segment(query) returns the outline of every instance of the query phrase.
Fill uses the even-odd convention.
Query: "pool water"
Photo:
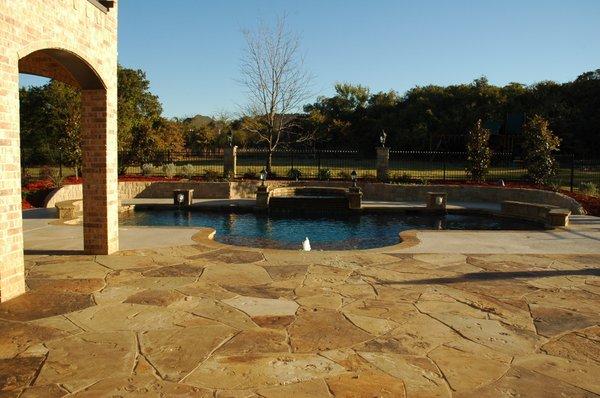
[[[398,234],[402,231],[413,229],[482,230],[526,230],[541,229],[538,224],[519,220],[478,215],[449,214],[445,215],[388,213],[321,216],[279,216],[254,213],[231,213],[170,210],[139,210],[126,214],[121,214],[120,224],[126,226],[161,226],[210,227],[216,230],[215,240],[226,244],[267,248],[300,249],[305,236],[309,238],[313,250],[337,250],[364,249],[387,246],[399,243]]]

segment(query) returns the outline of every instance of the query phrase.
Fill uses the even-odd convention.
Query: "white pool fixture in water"
[[[309,237],[306,237],[302,244],[302,247],[303,251],[311,251],[311,247],[310,242],[308,238]]]
[[[435,199],[436,205],[441,206],[443,202],[443,198],[441,196],[437,196]]]

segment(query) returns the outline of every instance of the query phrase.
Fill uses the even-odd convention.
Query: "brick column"
[[[82,149],[83,161],[82,167],[83,175],[84,249],[87,254],[110,254],[118,250],[118,193],[117,170],[117,140],[116,117],[116,90],[113,88],[108,91],[103,89],[82,91]]]
[[[0,56],[0,302],[6,301],[25,292],[22,228],[20,157],[19,119],[18,68],[16,61],[12,60],[3,53]]]
[[[377,178],[382,181],[388,180],[389,174],[389,148],[381,147],[377,147],[377,161],[376,165],[377,169]]]
[[[224,150],[224,156],[223,160],[224,162],[224,176],[229,176],[235,179],[237,172],[237,146],[233,146],[231,147],[226,147]]]

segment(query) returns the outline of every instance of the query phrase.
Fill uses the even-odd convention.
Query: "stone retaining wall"
[[[363,200],[370,201],[427,201],[427,192],[438,191],[447,193],[449,202],[479,202],[500,203],[507,200],[546,204],[568,209],[574,214],[584,214],[582,207],[577,201],[565,195],[550,191],[520,188],[437,185],[406,185],[375,183],[358,183],[363,192]],[[225,199],[248,199],[255,198],[256,190],[260,183],[256,181],[224,182],[200,182],[196,181],[188,182],[119,182],[119,195],[121,200],[136,198],[171,198],[173,189],[194,189],[194,198]],[[350,182],[338,181],[267,181],[269,188],[312,186],[346,188],[350,186]],[[77,199],[81,199],[81,185],[67,185],[50,194],[46,202],[46,207],[53,207],[57,201]]]

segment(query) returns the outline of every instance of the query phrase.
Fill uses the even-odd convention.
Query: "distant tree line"
[[[481,119],[483,124],[488,126],[494,122],[502,123],[508,114],[521,114],[525,116],[523,122],[537,114],[548,120],[550,128],[560,137],[562,151],[596,155],[600,154],[600,69],[580,75],[575,81],[561,84],[549,81],[542,82],[529,86],[517,83],[511,83],[503,87],[491,85],[486,78],[477,79],[471,84],[452,85],[447,87],[435,86],[415,87],[401,96],[395,91],[371,93],[367,87],[347,84],[336,84],[334,96],[320,98],[314,103],[304,108],[310,129],[317,131],[318,142],[322,145],[343,146],[352,145],[362,149],[375,146],[382,130],[387,133],[389,147],[407,150],[437,150],[441,149],[464,150],[467,132]],[[459,147],[452,147],[452,142],[460,142]],[[451,140],[458,137],[465,139]]]
[[[416,87],[401,95],[394,91],[371,93],[366,86],[336,83],[334,96],[318,98],[314,103],[306,105],[303,113],[280,115],[287,128],[280,133],[279,148],[299,147],[372,149],[377,145],[382,131],[387,133],[387,145],[401,150],[466,150],[468,135],[479,119],[488,130],[490,122],[503,122],[508,114],[524,114],[528,119],[538,114],[547,121],[549,129],[560,138],[562,152],[593,156],[600,154],[600,69],[580,75],[575,81],[562,84],[546,81],[529,86],[513,83],[500,87],[492,85],[483,77],[469,84]],[[144,72],[119,66],[118,71],[118,141],[121,171],[129,164],[151,162],[159,152],[200,152],[210,148],[220,148],[228,144],[228,136],[232,136],[234,144],[243,147],[267,145],[257,130],[261,115],[248,115],[235,119],[223,115],[216,117],[167,118],[163,116],[160,101],[149,89],[150,84]],[[78,91],[59,82],[52,81],[42,87],[28,87],[20,89],[22,163],[26,165],[61,164],[79,167],[81,163],[80,138],[81,134],[80,96]],[[457,141],[451,137],[465,138]]]

